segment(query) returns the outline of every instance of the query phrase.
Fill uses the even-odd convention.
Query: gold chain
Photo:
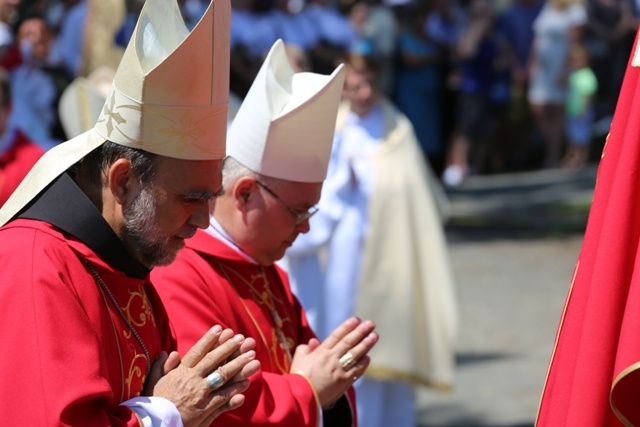
[[[252,299],[260,305],[266,306],[269,311],[274,324],[276,337],[280,346],[285,351],[289,364],[292,360],[291,349],[293,345],[286,337],[283,330],[283,321],[276,307],[276,302],[283,303],[271,292],[270,285],[263,266],[260,266],[260,274],[252,276],[251,280],[247,280],[244,276],[234,269],[219,262],[218,264],[230,285],[234,286],[234,283],[227,273],[227,269],[231,271],[247,286],[252,296]],[[265,288],[262,292],[253,285],[258,279],[262,279]],[[249,314],[257,329],[260,330],[259,326],[250,311],[245,305],[245,309]],[[288,372],[288,367],[281,368],[284,372]],[[268,349],[269,345],[263,337],[263,338]]]
[[[88,261],[84,260],[84,262],[97,283],[104,292],[105,292],[116,309],[119,315],[126,324],[141,347],[144,353],[147,365],[147,373],[151,373],[151,368],[150,355],[141,337],[126,316],[105,282],[101,278],[95,269]]]

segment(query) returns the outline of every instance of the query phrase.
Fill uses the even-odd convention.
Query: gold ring
[[[354,357],[351,352],[346,352],[341,358],[340,356],[339,362],[341,366],[344,370],[348,370],[356,361]]]

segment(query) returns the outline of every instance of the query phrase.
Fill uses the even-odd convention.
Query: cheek
[[[170,202],[166,203],[161,203],[156,206],[155,215],[155,221],[159,229],[168,234],[172,234],[184,227],[185,224],[188,220],[190,213],[190,209],[177,202]]]
[[[273,209],[272,211],[261,217],[261,221],[257,225],[256,232],[263,236],[264,236],[264,244],[267,246],[277,247],[281,245],[283,241],[287,239],[291,234],[293,230],[293,223],[287,215],[277,209]]]

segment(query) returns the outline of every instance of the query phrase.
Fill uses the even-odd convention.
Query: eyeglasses
[[[318,212],[318,208],[314,206],[304,213],[300,211],[291,207],[285,202],[272,190],[266,185],[256,179],[256,183],[268,193],[275,199],[285,206],[293,215],[296,219],[295,222],[295,226],[300,224],[311,217]]]

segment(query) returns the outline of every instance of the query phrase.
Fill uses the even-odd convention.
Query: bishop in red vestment
[[[224,414],[216,420],[216,426],[317,426],[319,422],[319,410],[314,391],[303,375],[289,374],[292,354],[297,346],[306,343],[315,336],[308,324],[304,310],[290,289],[286,273],[275,265],[263,266],[251,261],[226,240],[199,230],[169,267],[154,268],[152,278],[172,318],[180,354],[186,351],[211,324],[219,324],[255,338],[257,359],[261,362],[261,371],[251,378],[251,385],[245,394],[246,400],[243,406],[237,410]],[[340,400],[337,408],[322,415],[326,426],[352,425],[353,401]],[[327,421],[332,415],[339,419],[333,423]],[[339,423],[340,417],[347,422]]]
[[[18,218],[0,229],[0,241],[12,243],[0,245],[0,268],[3,284],[0,288],[0,309],[4,319],[20,319],[6,324],[1,330],[3,361],[0,376],[0,419],[21,425],[138,426],[138,419],[131,410],[119,404],[140,395],[150,366],[162,351],[171,351],[176,346],[170,337],[166,314],[148,280],[149,271],[131,257],[114,232],[69,176],[65,173]],[[16,408],[21,408],[17,417]],[[64,200],[65,204],[54,202]]]
[[[320,426],[350,427],[357,425],[352,384],[364,372],[370,361],[367,353],[377,341],[374,323],[368,320],[348,319],[320,344],[309,326],[303,309],[292,293],[285,273],[274,265],[299,234],[309,231],[309,219],[319,198],[329,159],[336,116],[344,78],[343,68],[339,66],[330,77],[313,73],[296,73],[291,69],[282,41],[278,41],[272,48],[236,116],[229,131],[228,154],[223,167],[224,194],[217,198],[213,207],[210,228],[197,233],[172,264],[155,270],[151,278],[166,307],[181,353],[190,347],[202,331],[217,323],[257,339],[256,352],[262,371],[251,377],[244,405],[238,410],[221,414],[215,425],[234,426]]]
[[[0,368],[0,424],[23,426],[123,426],[172,427],[209,425],[220,413],[242,406],[249,377],[260,369],[255,359],[255,340],[211,324],[191,350],[178,356],[162,303],[149,282],[149,271],[155,266],[169,263],[196,229],[208,227],[209,203],[220,191],[222,160],[225,154],[226,108],[228,97],[228,42],[230,10],[229,0],[214,0],[192,32],[187,31],[176,0],[146,0],[131,42],[116,73],[109,98],[93,128],[45,152],[0,210],[0,297],[2,353]],[[175,79],[182,76],[183,67],[188,67],[188,79]]]

